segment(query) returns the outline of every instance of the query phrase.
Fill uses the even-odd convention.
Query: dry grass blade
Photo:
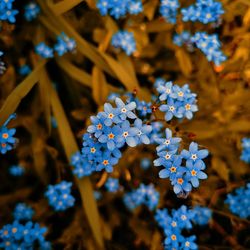
[[[90,75],[84,71],[80,69],[74,65],[69,61],[67,59],[61,58],[57,58],[59,59],[56,59],[57,64],[71,77],[79,82],[84,85],[88,87],[92,87],[92,82],[91,75]]]
[[[100,248],[103,249],[103,240],[100,225],[99,216],[95,199],[93,193],[92,185],[88,177],[80,179],[81,180],[76,179],[81,196],[82,200],[82,204],[83,206],[95,239]],[[52,109],[57,122],[60,136],[68,161],[70,161],[72,155],[79,150],[73,134],[72,132],[65,113],[59,98],[55,90],[51,84],[51,99]]]
[[[33,70],[31,74],[24,79],[24,81],[19,84],[12,92],[7,98],[5,102],[0,111],[0,126],[4,124],[4,123],[12,113],[14,113],[22,99],[27,95],[35,84],[39,81],[40,77],[40,73],[44,66],[47,60],[43,60],[38,63],[36,68]]]
[[[53,12],[57,15],[60,15],[70,10],[82,2],[84,1],[82,0],[64,0],[55,4],[50,8],[53,8]]]

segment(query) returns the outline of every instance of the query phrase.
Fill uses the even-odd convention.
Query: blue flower
[[[24,76],[28,75],[31,71],[31,68],[26,64],[22,65],[19,69],[19,71],[18,71],[20,75]]]
[[[182,158],[180,156],[176,155],[173,156],[173,161],[167,161],[164,166],[165,168],[160,171],[159,173],[159,177],[162,178],[170,178],[171,181],[175,179],[177,174],[183,174],[185,172],[185,168],[181,166],[182,162]]]
[[[119,180],[114,178],[110,178],[112,177],[108,178],[105,184],[105,188],[106,188],[108,192],[114,193],[118,191],[120,189]]]
[[[202,161],[196,161],[195,163],[191,161],[187,161],[186,164],[187,169],[188,167],[187,176],[191,182],[194,188],[199,186],[199,179],[207,179],[207,175],[202,170],[204,166]]]
[[[6,69],[5,64],[2,60],[1,62],[1,57],[0,59],[0,75],[3,74]],[[4,53],[1,51],[0,52],[0,58]]]
[[[116,148],[118,148],[122,146],[123,144],[122,131],[120,127],[121,126],[115,125],[117,126],[111,127],[113,128],[107,127],[103,129],[103,133],[98,139],[99,142],[103,143],[107,143],[107,146],[108,150],[112,151]]]
[[[189,147],[189,151],[188,151],[184,149],[182,150],[181,154],[183,157],[185,159],[194,163],[200,161],[202,164],[200,169],[202,170],[205,169],[205,162],[204,164],[203,159],[207,157],[209,153],[208,150],[204,149],[205,150],[198,150],[198,144],[194,142],[192,142]]]
[[[15,208],[13,212],[13,216],[15,220],[31,220],[34,214],[34,210],[28,205],[24,203],[18,203]]]
[[[155,160],[154,161],[154,166],[161,166],[168,167],[170,162],[171,164],[174,160],[174,156],[176,155],[176,151],[178,150],[173,150],[171,151],[162,151],[157,153],[157,155],[160,157]]]
[[[47,198],[50,205],[51,206],[56,210],[54,211],[63,211],[73,206],[75,201],[74,197],[70,194],[71,190],[72,183],[70,182],[63,181],[55,185],[49,185],[46,192],[45,193],[45,197]]]
[[[134,123],[134,127],[137,131],[136,135],[138,135],[135,137],[137,141],[136,145],[137,144],[142,144],[140,143],[146,144],[150,144],[150,140],[149,137],[148,137],[152,130],[152,126],[150,125],[144,125],[142,124],[142,120],[140,119],[136,119]]]
[[[178,227],[181,229],[185,228],[186,229],[191,229],[192,227],[191,221],[194,217],[194,214],[192,210],[188,210],[187,206],[183,205],[177,210],[173,210],[172,213],[173,219],[175,219],[178,223]]]
[[[195,206],[192,210],[194,214],[194,218],[193,216],[192,220],[195,224],[202,225],[200,226],[204,225],[208,224],[208,223],[212,216],[212,211],[208,208],[207,207]]]
[[[181,243],[183,239],[183,236],[181,235],[179,230],[175,230],[167,229],[164,232],[164,233],[166,237],[164,241],[164,245],[166,250],[169,249],[179,249],[179,243]]]
[[[110,126],[114,123],[117,124],[121,122],[120,118],[119,117],[120,112],[117,108],[113,108],[111,104],[109,103],[105,103],[104,106],[104,112],[101,112],[100,114],[104,119],[104,123],[106,126]]]
[[[40,12],[40,9],[39,4],[38,6],[35,2],[31,2],[26,5],[25,4],[24,11],[25,11],[24,14],[25,18],[27,21],[31,21],[35,19],[36,19],[36,18]]]
[[[177,101],[172,100],[174,99],[169,99],[167,104],[164,104],[159,107],[160,111],[165,112],[165,119],[166,121],[170,121],[173,117],[182,118],[183,116],[182,112],[180,110],[181,103]]]
[[[226,60],[226,57],[220,49],[221,47],[221,45],[217,34],[210,35],[205,32],[197,32],[193,37],[192,35],[191,40],[206,56],[208,61],[212,61],[217,65],[219,65]]]
[[[126,142],[128,146],[133,147],[135,147],[138,143],[137,139],[138,129],[135,128],[130,126],[130,124],[126,119],[121,125],[122,132],[121,133],[124,143]]]
[[[13,176],[17,176],[15,177],[19,176],[22,176],[24,174],[25,170],[22,166],[18,165],[14,165],[9,168],[9,173]]]
[[[144,117],[145,117],[150,114],[152,114],[152,111],[151,106],[152,106],[151,102],[148,103],[144,101],[139,101],[137,102],[137,106],[136,110],[139,112],[139,116]]]
[[[109,14],[115,18],[118,19],[121,17],[125,16],[128,13],[135,15],[141,13],[143,10],[142,1],[140,0],[98,0],[96,5],[99,10],[101,15],[105,15]]]
[[[92,123],[92,125],[91,125],[87,128],[87,132],[92,133],[93,133],[96,138],[98,138],[103,134],[104,122],[105,118],[99,115],[95,116],[91,116],[90,119]]]
[[[138,117],[131,111],[135,110],[136,106],[136,104],[135,102],[131,102],[127,104],[123,104],[125,103],[119,98],[117,98],[116,97],[115,102],[117,106],[117,108],[119,112],[119,118],[123,121],[127,119],[127,118],[131,119],[135,119]]]
[[[76,47],[76,43],[74,39],[70,38],[64,33],[63,32],[58,36],[57,37],[57,42],[54,46],[54,50],[56,51],[59,56],[61,56],[68,52],[72,52]]]
[[[160,10],[159,10],[161,15],[164,17],[166,21],[172,24],[175,24],[176,22],[176,18],[178,9],[180,6],[178,0],[161,0]]]
[[[136,51],[136,44],[133,32],[123,31],[119,31],[113,35],[112,38],[111,43],[115,48],[119,48],[123,50],[129,56],[134,52]]]
[[[141,184],[140,184],[139,188],[134,190],[130,193],[125,194],[124,197],[124,203],[128,209],[132,210],[141,205],[143,205],[147,206],[149,210],[154,210],[157,206],[159,202],[160,195],[158,191],[156,191],[156,190],[152,184],[147,185]]]
[[[172,180],[171,181],[172,186],[173,184],[173,189],[176,194],[188,193],[189,192],[192,190],[192,186],[191,185],[188,181],[189,181],[185,175],[184,177],[184,174],[180,172],[179,173],[178,172]]]
[[[186,21],[190,21],[194,22],[198,21],[202,23],[207,24],[213,22],[218,22],[220,18],[220,17],[224,12],[223,8],[221,3],[213,0],[203,1],[205,0],[197,0],[197,2],[193,5],[192,5],[187,8],[182,8],[181,12],[183,16],[182,20],[186,22]]]
[[[230,211],[235,214],[242,218],[248,218],[250,215],[250,183],[249,183],[245,186],[247,187],[241,187],[235,190],[235,194],[228,194],[225,203],[229,205]]]
[[[181,45],[185,44],[189,45],[191,42],[191,34],[187,31],[183,31],[183,32],[179,34],[175,34],[173,37],[173,43],[178,46],[183,46]]]
[[[3,227],[0,231],[0,248],[2,248],[7,250],[22,249],[26,250],[31,249],[35,249],[37,246],[40,249],[46,250],[50,250],[51,248],[49,243],[45,241],[44,235],[47,230],[46,228],[41,228],[38,223],[34,224],[31,220],[25,224],[24,225],[17,221],[15,221],[11,224],[8,224],[3,226]]]
[[[198,247],[196,243],[194,241],[196,240],[196,236],[194,235],[183,239],[181,246],[181,249],[185,250],[189,250],[189,249],[193,250],[198,249]]]
[[[48,46],[43,42],[39,43],[37,46],[36,44],[35,51],[35,52],[43,58],[53,58],[53,49]]]
[[[164,229],[168,226],[168,224],[170,217],[168,213],[167,209],[157,209],[154,217],[159,226]]]
[[[19,12],[16,10],[11,8],[13,7],[12,5],[14,1],[15,0],[7,0],[3,1],[3,0],[0,3],[0,21],[9,21],[11,23],[15,23],[16,19],[15,18],[15,14],[16,16]]]
[[[160,101],[164,101],[169,99],[169,97],[172,92],[173,83],[170,81],[168,82],[161,82],[161,84],[158,84],[158,87],[156,89],[159,94],[160,94],[159,99]]]
[[[12,114],[3,125],[4,126],[0,127],[0,151],[3,155],[4,154],[8,151],[12,149],[13,149],[15,142],[16,144],[16,139],[13,137],[16,131],[16,129],[12,128],[13,129],[8,129],[7,126],[10,120],[15,118],[17,116],[14,114]]]
[[[117,164],[119,159],[119,158],[114,155],[113,155],[111,151],[106,150],[106,151],[103,152],[102,156],[98,157],[97,161],[99,162],[96,168],[96,171],[100,171],[104,169],[109,173],[111,173],[113,170],[113,166]]]
[[[71,158],[71,163],[74,168],[73,171],[74,175],[75,175],[79,178],[81,178],[85,176],[90,176],[95,170],[94,165],[91,161],[91,160],[86,159],[86,157],[79,152],[76,152]],[[94,153],[89,153],[88,156],[91,156],[88,158],[95,157],[94,154]],[[98,151],[94,148],[92,148],[92,152],[95,150]]]
[[[164,150],[168,150],[170,151],[175,150],[179,148],[179,143],[181,142],[181,138],[177,137],[172,137],[172,131],[170,129],[166,128],[165,132],[166,136],[166,138],[159,138],[155,139],[156,143],[161,145],[159,145],[156,149],[158,153]]]
[[[243,138],[242,141],[242,150],[243,148],[240,158],[241,160],[247,163],[250,163],[250,138]]]

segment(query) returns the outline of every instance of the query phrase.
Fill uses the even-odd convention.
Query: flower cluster
[[[64,55],[65,53],[74,51],[76,47],[76,43],[74,39],[68,37],[65,33],[61,33],[61,34],[57,36],[57,41],[55,45],[54,44],[54,49],[50,47],[43,42],[39,43],[35,48],[36,53],[42,57],[43,58],[53,58],[54,54],[54,50],[60,56]]]
[[[133,32],[123,31],[117,31],[112,37],[111,43],[115,48],[119,48],[123,50],[128,56],[132,54],[132,53],[136,51],[136,44]]]
[[[142,1],[140,0],[98,0],[96,5],[100,12],[100,14],[104,16],[109,14],[110,15],[114,17],[116,19],[120,19],[118,18],[123,17],[128,13],[134,15],[141,13],[143,10],[143,8]]]
[[[245,186],[247,187],[241,187],[235,190],[235,195],[233,194],[228,194],[225,203],[228,204],[231,211],[233,213],[237,215],[242,218],[248,218],[250,215],[250,183],[249,183]]]
[[[45,240],[44,235],[46,233],[47,229],[48,228],[42,227],[37,223],[33,223],[32,221],[28,221],[27,223],[23,225],[19,221],[15,221],[11,224],[8,224],[4,226],[3,227],[0,231],[0,248],[3,249],[7,250],[26,249],[36,249],[37,243],[39,246],[38,250],[39,249],[44,250],[49,250],[52,248],[51,247],[50,243]]]
[[[105,188],[106,188],[108,192],[114,193],[118,191],[120,189],[119,180],[115,178],[110,178],[112,177],[108,178],[105,184]]]
[[[51,48],[43,42],[39,43],[37,46],[36,44],[35,51],[36,53],[43,58],[53,58],[53,49]]]
[[[70,182],[63,181],[55,185],[49,185],[46,192],[45,193],[45,197],[47,198],[50,205],[51,206],[56,210],[54,211],[63,211],[73,206],[75,201],[74,197],[71,194],[71,189],[72,183]]]
[[[65,53],[74,51],[76,47],[76,43],[74,39],[70,38],[64,33],[63,32],[58,36],[57,37],[57,43],[55,44],[54,49],[60,57],[61,56],[65,54]]]
[[[15,208],[13,212],[13,213],[14,220],[20,221],[21,220],[31,220],[34,214],[34,210],[28,205],[24,203],[18,203]]]
[[[0,75],[2,75],[6,69],[4,62],[1,60],[1,56],[4,54],[1,50],[0,53]]]
[[[192,220],[193,222],[194,223],[198,225],[203,226],[208,224],[212,216],[212,212],[209,208],[205,207],[203,207],[196,205],[198,206],[195,206],[192,210],[194,214],[194,216]]]
[[[211,62],[211,61],[215,63],[217,65],[219,65],[226,60],[226,56],[224,54],[221,50],[221,44],[220,42],[217,34],[214,34],[210,35],[205,32],[197,32],[193,37],[192,35],[191,41],[205,54],[208,61]]]
[[[193,113],[199,110],[196,104],[197,100],[196,99],[196,94],[192,93],[189,88],[189,84],[186,84],[181,87],[177,85],[172,85],[174,84],[170,81],[168,82],[161,82],[156,89],[159,94],[159,99],[161,102],[165,102],[165,104],[161,104],[159,108],[161,112],[165,112],[165,121],[169,121],[174,118],[172,117],[180,118],[178,119],[183,118],[192,119],[193,117]]]
[[[196,223],[196,217],[197,211],[196,213],[197,208],[192,209],[188,209],[186,205],[182,205],[179,209],[172,211],[170,216],[167,209],[158,209],[155,215],[155,219],[160,227],[163,229],[165,238],[164,245],[165,249],[178,249],[182,250],[194,249],[198,249],[196,242],[195,244],[196,237],[195,235],[187,237],[182,235],[182,230],[186,229],[188,230],[192,229],[193,226],[191,222]],[[208,216],[205,214],[205,219],[201,222],[208,222]],[[205,209],[210,211],[210,217],[212,212],[207,208],[200,208]]]
[[[221,3],[213,0],[197,0],[195,4],[181,10],[182,16],[182,20],[186,22],[189,21],[195,22],[198,21],[202,23],[206,24],[219,21],[220,17],[224,12],[223,7]]]
[[[14,145],[16,142],[16,140],[13,136],[15,135],[16,129],[13,128],[9,129],[8,130],[7,126],[10,120],[15,118],[17,116],[14,114],[12,114],[3,125],[4,126],[0,127],[0,152],[1,154],[5,154],[8,151],[13,149]]]
[[[73,155],[72,154],[71,160],[71,164],[74,168],[73,171],[74,175],[75,175],[79,178],[81,178],[85,176],[89,176],[95,171],[92,167],[91,164],[87,163],[89,162],[85,160],[83,155],[79,152],[78,152]]]
[[[136,189],[129,193],[125,194],[123,200],[125,205],[129,210],[133,210],[137,207],[141,205],[143,205],[147,206],[149,210],[154,210],[157,206],[159,202],[160,195],[158,191],[155,189],[153,184],[146,185],[142,184],[140,184],[139,188]]]
[[[120,98],[115,98],[116,108],[115,108],[109,103],[104,103],[104,111],[97,114],[97,116],[91,116],[91,120],[92,124],[86,129],[88,133],[84,134],[83,139],[82,157],[78,155],[82,162],[81,165],[84,167],[78,167],[78,168],[90,169],[90,171],[100,171],[104,169],[108,172],[113,172],[113,166],[118,163],[118,162],[121,157],[121,153],[120,149],[126,145],[133,147],[137,146],[139,144],[149,144],[150,142],[149,135],[153,128],[149,125],[143,124],[142,120],[138,118],[134,112],[136,106],[135,102],[124,103]]]
[[[10,175],[17,177],[18,176],[22,176],[24,174],[25,170],[22,166],[18,165],[14,165],[10,167],[9,170]]]
[[[206,179],[207,175],[203,171],[206,167],[205,163],[202,160],[208,156],[208,150],[198,150],[198,144],[194,142],[190,143],[189,150],[184,149],[178,154],[179,145],[180,147],[181,138],[175,137],[172,136],[172,131],[167,128],[165,132],[166,132],[166,137],[157,139],[156,140],[159,145],[156,149],[157,151],[158,159],[154,160],[154,166],[163,166],[164,168],[159,173],[159,178],[169,178],[176,194],[180,194],[180,195],[188,193],[192,190],[192,186],[196,188],[199,186],[199,179]]]
[[[24,16],[27,21],[31,21],[35,19],[36,19],[36,18],[40,12],[40,9],[39,4],[38,6],[35,2],[31,2],[26,5],[25,4],[24,11]]]
[[[18,13],[18,11],[14,9],[13,8],[13,2],[16,0],[0,0],[0,21],[9,21],[11,23],[15,23],[16,20],[15,15],[19,14]]]
[[[159,10],[161,15],[162,15],[167,22],[174,24],[176,23],[176,18],[178,10],[178,9],[180,6],[179,1],[177,0],[161,0],[160,10]]]
[[[179,34],[175,34],[173,37],[173,42],[175,45],[180,46],[186,45],[189,49],[191,51],[193,50],[193,46],[191,40],[191,34],[187,31],[183,31],[183,32]]]
[[[250,163],[250,138],[243,138],[242,141],[242,153],[240,157],[241,160],[247,163]]]

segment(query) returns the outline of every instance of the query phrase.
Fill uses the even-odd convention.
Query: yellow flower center
[[[196,176],[197,172],[193,169],[191,172],[192,177],[193,176]]]
[[[172,166],[170,169],[171,173],[176,172],[176,167]]]
[[[171,154],[170,156],[168,153],[165,155],[165,159],[167,159],[167,160],[171,158]]]
[[[97,129],[100,130],[102,129],[102,124],[100,122],[97,126]]]
[[[181,90],[179,93],[178,91],[178,96],[183,97],[184,94]]]
[[[186,110],[190,110],[191,109],[191,105],[190,104],[186,104],[185,107]]]
[[[111,132],[108,136],[109,139],[114,139],[115,135],[112,133]]]
[[[3,139],[7,139],[9,137],[8,133],[3,133],[2,136]]]
[[[104,164],[105,166],[109,164],[109,161],[108,160],[104,160],[103,162],[103,166]]]
[[[182,185],[184,181],[183,180],[182,178],[178,178],[177,183],[178,181],[178,184]]]
[[[97,150],[93,147],[90,149],[91,153],[95,153],[96,151]]]
[[[108,116],[108,118],[113,119],[114,115],[115,114],[110,113]]]
[[[171,238],[174,242],[177,238],[176,235],[172,234],[174,235],[171,235]]]

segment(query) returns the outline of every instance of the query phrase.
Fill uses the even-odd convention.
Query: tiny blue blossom
[[[119,180],[115,178],[110,178],[112,177],[108,178],[105,184],[105,188],[106,188],[108,192],[114,193],[118,191],[120,189]]]
[[[22,176],[24,174],[25,170],[22,166],[18,165],[14,165],[10,167],[9,170],[10,175],[15,176],[15,177]]]
[[[11,120],[15,118],[17,116],[14,114],[12,114],[3,125],[4,126],[0,127],[0,152],[1,154],[5,154],[7,151],[12,150],[16,142],[16,140],[13,136],[15,135],[16,131],[17,130],[13,128],[9,129],[8,130],[7,126],[10,121]]]
[[[21,66],[18,71],[20,75],[25,76],[29,74],[30,72],[31,74],[31,68],[26,64],[25,64]]]
[[[240,158],[243,161],[247,163],[250,163],[250,138],[243,138],[242,141],[242,152]]]
[[[229,207],[230,211],[235,214],[242,218],[248,218],[250,215],[250,183],[249,183],[245,186],[247,187],[241,187],[235,190],[235,192],[227,195],[227,200],[226,198],[225,202]]]
[[[31,21],[35,19],[36,19],[36,18],[40,12],[40,9],[39,4],[38,6],[35,2],[31,2],[26,5],[25,5],[24,9],[25,13],[24,11],[24,16],[27,21]]]
[[[123,50],[128,56],[132,54],[132,53],[136,51],[136,44],[133,32],[123,31],[119,31],[113,35],[112,38],[111,43],[115,48],[119,48]]]
[[[39,43],[37,46],[36,44],[35,51],[35,52],[43,58],[53,58],[53,49],[48,46],[43,42]]]
[[[172,24],[175,24],[176,22],[176,18],[178,9],[180,6],[178,0],[161,0],[160,10],[159,10],[161,15],[163,16],[166,21]]]
[[[208,208],[207,207],[195,206],[192,210],[194,214],[194,217],[192,219],[193,222],[198,225],[202,226],[208,224],[208,223],[212,216],[212,211]]]
[[[56,210],[54,211],[63,211],[73,206],[75,202],[75,198],[71,195],[71,189],[72,183],[70,182],[63,181],[55,185],[49,185],[46,192],[45,193],[45,197],[47,198],[50,205],[51,206]]]
[[[24,203],[18,203],[15,208],[13,212],[13,216],[15,220],[31,220],[34,214],[34,210],[28,205]]]

